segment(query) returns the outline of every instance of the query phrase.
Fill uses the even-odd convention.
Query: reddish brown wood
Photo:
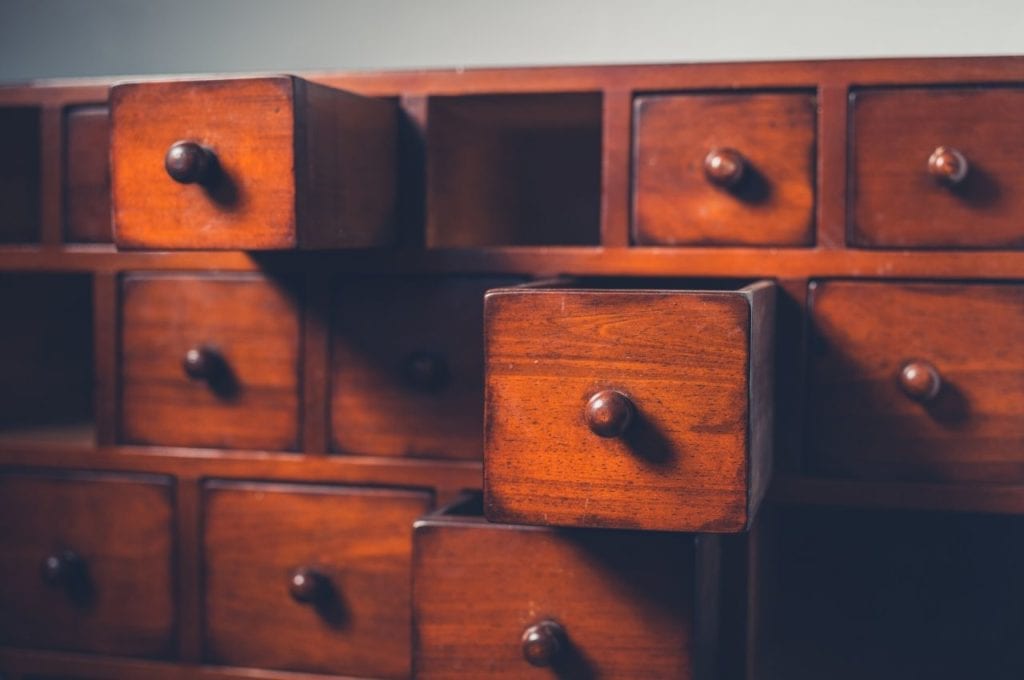
[[[1024,141],[1024,130],[1018,113],[1024,105],[1024,90],[1016,88],[971,88],[858,89],[852,96],[851,166],[853,201],[850,214],[851,244],[870,247],[936,247],[975,248],[1020,247],[1024,242],[1020,221],[1024,214],[1024,194],[1016,189],[1024,179],[1024,164],[1017,150]],[[943,181],[936,181],[935,173],[940,171]],[[936,157],[936,146],[945,150]]]
[[[1019,350],[1019,339],[1024,332],[1024,288],[1016,285],[838,282],[818,283],[811,298],[815,338],[812,371],[810,464],[815,472],[836,476],[884,480],[1002,482],[1022,481],[1024,468],[1024,355]],[[908,377],[907,364],[921,368]]]
[[[591,677],[614,678],[703,678],[695,671],[704,661],[697,658],[694,600],[695,545],[691,536],[665,533],[613,532],[564,532],[483,522],[478,516],[435,515],[416,523],[414,565],[415,677],[419,679]],[[564,645],[548,659],[550,667],[535,667],[528,660],[542,661],[548,655],[530,645],[524,651],[524,632],[545,621],[555,621],[564,631]]]
[[[320,486],[216,482],[206,486],[204,541],[206,624],[206,659],[215,663],[384,678],[408,678],[410,662],[410,593],[411,523],[430,508],[429,493]],[[315,570],[319,580],[316,601],[294,601],[294,569]]]
[[[253,275],[211,276],[139,274],[128,275],[123,283],[121,386],[121,437],[124,442],[159,445],[240,448],[295,449],[299,442],[299,298],[294,288]],[[199,378],[190,377],[183,366],[191,350],[208,370]]]
[[[133,248],[278,249],[372,246],[390,243],[394,237],[394,203],[397,129],[394,103],[365,98],[287,76],[243,79],[154,82],[117,85],[110,94],[113,123],[111,151],[115,233],[118,246]]]
[[[66,152],[64,171],[64,241],[78,243],[108,243],[112,241],[110,196],[109,149],[110,127],[109,110],[104,104],[70,108],[65,115]]]
[[[635,408],[627,395],[615,390],[602,390],[595,393],[587,402],[585,412],[586,421],[592,432],[597,435],[605,438],[622,437],[626,435],[635,416]]]
[[[815,98],[806,94],[727,94],[648,95],[636,99],[634,113],[633,239],[640,245],[807,245],[813,242],[815,169]]]
[[[93,330],[93,359],[95,435],[95,444],[110,445],[117,442],[119,405],[118,394],[118,367],[119,353],[118,346],[120,287],[118,276],[112,273],[98,273],[93,276],[92,284]]]
[[[774,287],[768,282],[733,291],[619,290],[610,282],[606,290],[529,288],[492,291],[486,298],[485,494],[488,519],[548,525],[724,532],[744,530],[754,515],[770,473]],[[597,436],[588,425],[588,400],[603,389],[620,392],[635,408],[634,422],[617,437]]]
[[[172,499],[169,479],[156,477],[65,473],[38,474],[6,472],[0,475],[0,640],[3,645],[74,650],[127,656],[166,657],[173,653],[175,611],[172,580]]]

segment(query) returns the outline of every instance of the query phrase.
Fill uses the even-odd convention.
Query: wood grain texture
[[[724,93],[641,96],[634,101],[633,196],[633,241],[643,245],[808,245],[813,244],[815,171],[815,97],[809,94]],[[716,186],[705,173],[704,160],[713,149],[733,150],[742,156],[745,167],[739,181],[730,187]]]
[[[1024,88],[965,87],[961,88],[856,90],[850,98],[852,124],[850,146],[851,208],[849,230],[851,245],[871,247],[1012,248],[1024,247],[1024,191],[1024,162],[1018,150],[1024,142],[1024,123],[1020,117],[1024,106]],[[953,147],[964,155],[970,167],[964,180],[952,188],[936,180],[929,171],[929,156],[940,146]]]
[[[77,243],[108,243],[112,241],[109,158],[110,130],[109,108],[105,105],[73,107],[65,113],[64,208],[64,237],[66,241]]]
[[[513,284],[515,279],[491,277],[345,277],[336,288],[332,336],[331,413],[333,449],[348,454],[476,459],[482,458],[483,346],[483,296],[488,289]],[[418,358],[437,362],[439,374],[431,380],[417,380],[410,372],[410,362]]]
[[[203,542],[206,614],[205,660],[229,665],[261,667],[382,678],[407,678],[410,670],[410,570],[413,521],[429,509],[431,500],[429,493],[396,490],[274,484],[210,482],[205,489]],[[289,572],[303,565],[321,572],[329,586],[320,602],[308,604],[295,603],[289,591]]]
[[[6,471],[0,475],[0,639],[3,645],[49,648],[127,656],[166,658],[173,653],[175,613],[172,573],[172,485],[167,477],[59,472],[39,474]],[[71,549],[80,557],[82,569],[71,582],[48,584],[40,572],[45,557]]]
[[[432,517],[416,522],[414,562],[415,677],[421,680],[496,678],[696,678],[695,603],[694,593],[695,546],[693,537],[675,534],[645,534],[637,532],[565,532],[484,522],[475,517]],[[550,668],[536,668],[525,661],[520,638],[528,627],[546,618],[558,622],[566,632],[565,646]]]
[[[820,474],[878,480],[989,482],[1021,481],[1024,477],[1024,356],[1020,351],[1020,338],[1024,331],[1024,287],[1012,285],[851,282],[831,281],[816,284],[811,299],[814,339],[811,371],[809,468]],[[943,384],[934,399],[923,403],[908,396],[899,385],[900,368],[912,360],[926,360],[937,368]]]
[[[492,520],[551,525],[712,532],[740,531],[747,527],[765,485],[758,477],[769,469],[751,456],[764,456],[771,448],[771,433],[755,431],[771,422],[771,374],[759,367],[754,378],[763,384],[751,384],[751,366],[772,361],[772,348],[763,342],[765,331],[752,331],[752,322],[773,325],[774,287],[766,282],[738,291],[615,290],[534,288],[493,291],[486,296],[485,492],[487,517]],[[624,393],[636,408],[635,421],[621,438],[595,436],[583,418],[588,400],[601,389]]]
[[[115,234],[119,246],[128,248],[241,249],[252,250],[379,245],[394,239],[393,200],[396,161],[394,104],[330,90],[287,76],[261,78],[133,83],[115,86],[110,95],[113,121],[111,155]],[[173,143],[184,140],[200,144],[216,154],[218,172],[208,184],[179,184],[166,175],[164,155]]]
[[[299,446],[300,297],[287,281],[276,282],[254,275],[135,274],[126,275],[123,286],[120,383],[121,387],[121,438],[122,442],[153,445],[294,450]],[[189,378],[181,365],[188,349],[199,346],[214,348],[224,362],[222,374],[210,380]]]

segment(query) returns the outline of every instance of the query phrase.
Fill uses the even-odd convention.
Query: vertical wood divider
[[[190,475],[177,477],[176,490],[176,558],[178,617],[178,650],[180,661],[197,663],[201,661],[203,652],[203,631],[202,534],[202,513],[201,478]]]
[[[101,271],[94,274],[92,284],[93,314],[94,394],[93,398],[97,445],[116,445],[118,437],[118,395],[119,383],[118,374],[119,342],[119,273],[115,271]]]
[[[42,108],[40,123],[41,144],[40,155],[40,199],[42,203],[40,207],[40,241],[43,246],[59,247],[63,240],[64,184],[64,158],[65,134],[62,103],[57,102],[45,104]]]
[[[329,450],[329,414],[331,279],[329,274],[318,272],[307,274],[305,282],[305,303],[303,307],[303,349],[302,450],[308,454],[326,454]]]
[[[819,248],[830,249],[844,248],[846,240],[847,194],[847,163],[848,103],[849,82],[826,82],[821,85],[818,95],[818,115],[817,128],[818,156],[816,205],[817,243]]]
[[[601,245],[605,247],[627,247],[630,242],[630,154],[632,115],[632,90],[613,89],[603,91],[602,153]]]

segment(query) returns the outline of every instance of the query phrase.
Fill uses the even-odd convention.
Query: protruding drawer
[[[766,282],[720,290],[625,289],[622,281],[586,284],[581,288],[522,288],[491,291],[486,297],[485,502],[488,519],[530,524],[679,531],[736,532],[748,527],[764,494],[770,472],[773,402],[774,284]]]
[[[299,325],[300,293],[285,282],[276,282],[255,274],[211,275],[136,273],[125,277],[122,292],[121,381],[121,437],[126,443],[156,445],[283,450],[295,450],[299,443]]]
[[[118,246],[129,248],[216,249],[266,250],[270,249],[363,247],[387,244],[394,239],[397,116],[394,102],[363,97],[287,76],[236,79],[133,83],[114,86],[110,96],[113,123],[111,151],[115,236]]]
[[[815,181],[816,100],[812,93],[729,93],[650,95],[637,97],[634,108],[633,177],[633,241],[641,245],[809,245],[813,242]]]
[[[410,569],[413,521],[430,509],[431,496],[425,492],[305,485],[212,481],[204,490],[205,656],[208,661],[234,665],[380,678],[408,678],[410,669]]]
[[[852,139],[850,149],[851,204],[850,213],[850,243],[870,247],[998,248],[1024,246],[1024,158],[1019,151],[1024,142],[1024,89],[1013,87],[981,87],[973,88],[859,89],[851,96]]]
[[[165,477],[113,474],[4,472],[0,476],[0,645],[37,647],[125,656],[165,658],[174,654],[175,618],[172,549],[173,541],[172,483]]]
[[[487,523],[471,502],[417,521],[414,534],[414,676],[421,680],[561,678],[712,678],[715,614],[717,604],[714,568],[717,542],[714,537],[621,531],[566,531]]]
[[[487,289],[512,284],[514,279],[490,277],[395,277],[365,276],[343,278],[336,289],[332,327],[332,399],[331,410],[333,449],[351,454],[479,459],[482,455],[483,347],[483,298]]]
[[[817,283],[812,289],[811,304],[814,333],[812,376],[810,465],[813,471],[830,475],[885,480],[1006,482],[1024,480],[1024,352],[1020,351],[1024,328],[1024,286],[1003,284],[960,284],[829,281]]]

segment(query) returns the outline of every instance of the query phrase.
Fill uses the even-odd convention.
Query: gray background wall
[[[1024,54],[1024,0],[735,0],[650,1],[592,0],[282,0],[0,0],[0,81],[48,77],[226,71],[414,68],[418,67],[771,59],[865,56]]]

